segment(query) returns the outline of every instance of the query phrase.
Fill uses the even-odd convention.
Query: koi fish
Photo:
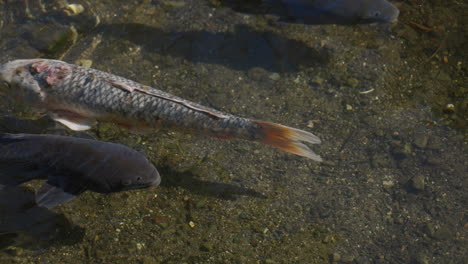
[[[150,161],[141,153],[119,144],[80,138],[51,135],[17,134],[0,134],[0,190],[6,186],[15,186],[34,179],[47,179],[36,195],[36,204],[45,207],[51,207],[63,203],[88,190],[100,193],[108,193],[140,188],[145,188],[159,185],[161,180],[158,171]]]
[[[51,118],[73,130],[77,131],[90,129],[92,124],[97,120],[111,122],[132,130],[144,131],[157,127],[190,131],[224,139],[235,138],[260,142],[297,155],[303,156],[316,161],[322,161],[321,157],[303,143],[318,144],[322,141],[316,136],[309,132],[269,122],[247,119],[213,109],[181,98],[162,91],[113,74],[94,69],[82,67],[57,60],[40,59],[13,60],[0,66],[0,81],[4,83],[5,94],[11,95],[30,106],[50,114]]]

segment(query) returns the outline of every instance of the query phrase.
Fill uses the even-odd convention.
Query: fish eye
[[[378,17],[382,14],[378,11],[375,11],[373,15],[374,17]]]
[[[136,181],[140,182],[142,179],[141,175],[140,177],[139,175],[136,179]]]

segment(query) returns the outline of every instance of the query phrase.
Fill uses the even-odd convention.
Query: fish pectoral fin
[[[88,118],[82,116],[76,113],[68,111],[60,110],[56,110],[58,111],[53,111],[51,114],[51,118],[56,121],[62,124],[72,130],[77,131],[82,131],[90,129],[95,120]]]
[[[35,200],[37,205],[43,207],[50,208],[55,206],[66,202],[76,197],[77,196],[66,192],[60,188],[51,185],[47,183],[44,183],[38,191],[37,191]]]

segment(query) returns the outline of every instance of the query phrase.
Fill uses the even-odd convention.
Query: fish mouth
[[[19,68],[23,68],[33,63],[42,61],[42,59],[21,59],[17,60],[9,61],[5,63],[0,65],[0,81],[4,81],[5,82],[10,83],[14,74],[15,71]]]
[[[158,173],[158,177],[149,184],[149,186],[159,186],[161,182],[161,177],[160,179],[159,175]]]
[[[133,184],[130,186],[124,187],[122,190],[142,189],[151,187],[155,187],[159,185],[161,181],[161,179],[158,173],[158,177],[157,177],[153,180],[151,182],[139,184]]]

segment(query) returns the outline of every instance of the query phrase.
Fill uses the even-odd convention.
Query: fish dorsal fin
[[[76,197],[76,196],[70,193],[68,193],[64,191],[60,188],[53,186],[45,182],[37,192],[36,195],[36,204],[39,206],[43,207],[50,208],[55,206],[66,202]]]
[[[176,96],[172,96],[168,94],[157,93],[152,91],[148,88],[144,86],[133,86],[126,83],[113,80],[106,80],[113,86],[120,89],[131,93],[135,91],[139,92],[166,100],[182,105],[191,109],[195,111],[202,112],[211,116],[218,118],[227,118],[228,116],[219,112],[215,112],[207,108],[200,106],[196,105],[193,103],[177,97]]]

